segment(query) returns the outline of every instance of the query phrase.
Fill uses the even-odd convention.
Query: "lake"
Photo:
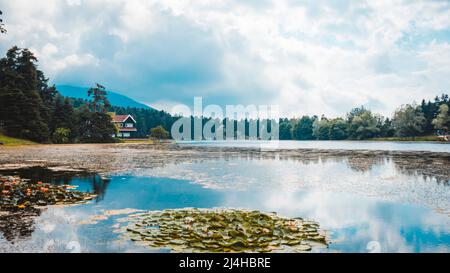
[[[22,176],[54,183],[77,185],[79,190],[94,192],[98,194],[96,201],[83,205],[60,207],[50,207],[34,220],[34,225],[24,227],[25,231],[18,234],[3,226],[3,237],[0,241],[0,252],[16,251],[97,252],[141,252],[154,251],[120,238],[114,231],[117,226],[116,220],[124,215],[105,216],[105,211],[124,209],[155,210],[190,207],[255,209],[266,212],[274,212],[285,217],[301,217],[316,220],[328,234],[331,243],[328,248],[313,248],[312,252],[450,252],[450,196],[448,162],[444,161],[415,164],[415,160],[406,157],[394,158],[386,156],[368,157],[363,159],[348,157],[326,157],[322,156],[305,159],[264,158],[243,156],[235,158],[219,158],[193,162],[170,163],[154,168],[140,168],[110,173],[107,181],[94,174],[58,175],[39,169],[18,171]],[[357,148],[367,147],[388,149],[397,145],[407,149],[425,149],[429,151],[440,151],[449,146],[445,144],[356,142]],[[348,142],[324,142],[323,147],[336,147],[334,143],[346,146]],[[298,142],[299,146],[311,145],[311,142]],[[289,146],[293,142],[280,142]],[[168,249],[160,249],[162,253]]]
[[[289,141],[285,140],[279,141],[254,141],[236,140],[234,141],[179,141],[178,143],[182,145],[192,145],[218,147],[236,147],[259,148],[290,149],[332,149],[355,150],[370,150],[393,151],[418,151],[441,152],[445,152],[450,153],[450,143],[420,142],[396,141],[330,141]]]

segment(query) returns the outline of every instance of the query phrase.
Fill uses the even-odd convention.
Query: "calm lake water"
[[[51,207],[35,219],[35,224],[19,237],[19,242],[0,238],[0,251],[117,252],[137,252],[149,250],[119,238],[113,231],[117,219],[125,216],[112,216],[95,224],[87,224],[92,216],[103,215],[105,210],[114,210],[128,208],[147,210],[193,207],[202,208],[232,208],[255,209],[267,212],[275,212],[283,216],[309,218],[319,222],[322,228],[328,231],[332,242],[328,249],[312,249],[321,252],[450,252],[450,191],[448,178],[436,177],[405,169],[399,163],[388,158],[382,158],[362,166],[348,158],[320,159],[311,161],[241,158],[231,160],[221,159],[192,163],[170,164],[160,168],[131,170],[129,172],[113,174],[107,182],[96,175],[54,178],[51,174],[36,170],[26,175],[31,178],[42,179],[56,183],[67,183],[79,186],[79,190],[92,191],[99,195],[96,201],[88,204],[69,207]],[[2,230],[7,233],[12,231]]]
[[[180,141],[179,144],[184,145],[212,146],[219,147],[239,147],[262,148],[287,149],[332,149],[355,150],[369,150],[398,151],[421,151],[442,152],[446,152],[450,153],[450,143],[417,142],[412,142],[400,141],[398,142],[392,141],[316,141],[253,141],[235,140],[237,141]]]

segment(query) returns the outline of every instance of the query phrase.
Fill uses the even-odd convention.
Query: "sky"
[[[0,0],[0,8],[8,34],[0,36],[0,53],[2,57],[12,45],[29,48],[38,56],[40,69],[56,84],[68,84],[78,86],[91,86],[96,82],[146,104],[170,112],[173,106],[181,103],[192,107],[195,95],[203,97],[203,104],[278,105],[283,116],[296,117],[306,114],[313,115],[342,116],[352,108],[362,105],[389,117],[400,105],[432,98],[450,89],[450,1],[418,1],[379,0],[375,1],[255,0],[242,1],[234,0],[157,1],[147,0],[49,0],[42,1],[12,0]]]

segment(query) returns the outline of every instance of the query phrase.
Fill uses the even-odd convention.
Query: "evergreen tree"
[[[106,112],[109,107],[111,106],[107,98],[107,93],[104,86],[101,85],[97,83],[95,88],[90,88],[87,92],[89,97],[93,96],[92,97],[92,102],[91,100],[90,105],[92,108],[93,112],[97,112],[99,110],[102,112]]]
[[[47,112],[48,108],[44,104],[38,90],[40,84],[36,67],[37,58],[27,49],[20,49],[16,46],[8,50],[6,58],[0,59],[0,122],[4,130],[9,135],[41,142],[45,142],[49,140],[49,132],[46,118],[48,118]]]
[[[111,116],[106,113],[98,112],[91,112],[87,106],[82,106],[78,111],[78,123],[79,141],[85,143],[105,143],[114,142],[113,136],[116,132],[117,129],[114,125],[111,120]]]
[[[78,125],[79,141],[87,143],[106,143],[114,141],[113,136],[118,130],[112,122],[112,118],[106,111],[111,107],[107,98],[105,88],[101,84],[96,84],[96,87],[88,89],[88,97],[92,96],[93,100],[83,105],[80,108],[78,112]]]
[[[380,136],[383,137],[393,137],[395,133],[395,131],[392,125],[392,120],[388,118],[387,118],[382,121],[380,129]]]
[[[279,139],[282,140],[292,140],[292,126],[290,122],[287,118],[283,119],[280,119],[279,124]]]
[[[295,125],[293,129],[293,135],[294,139],[299,140],[310,140],[314,139],[313,132],[313,124],[317,117],[315,116],[311,118],[308,116],[303,116]]]
[[[52,134],[59,128],[65,128],[70,130],[69,138],[69,142],[73,142],[76,140],[78,131],[76,125],[78,120],[73,107],[69,98],[65,98],[59,94],[55,97],[54,110],[52,116],[52,120],[50,124],[50,130]]]

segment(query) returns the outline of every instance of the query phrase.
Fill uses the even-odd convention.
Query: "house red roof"
[[[121,122],[125,122],[128,118],[129,117],[135,122],[136,122],[132,116],[130,115],[114,115],[112,118],[114,123],[115,122],[119,123]]]

